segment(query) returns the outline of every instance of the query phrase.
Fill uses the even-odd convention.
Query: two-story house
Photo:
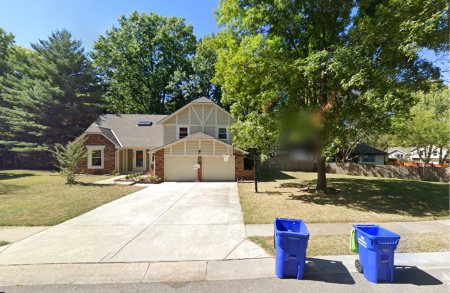
[[[193,101],[170,115],[112,114],[103,114],[80,136],[85,139],[85,143],[89,156],[80,167],[80,171],[87,173],[96,173],[101,174],[119,172],[123,173],[153,170],[157,176],[167,181],[194,181],[196,177],[195,164],[200,164],[199,179],[205,181],[233,181],[239,178],[247,178],[252,177],[252,173],[244,169],[243,157],[246,152],[232,147],[233,134],[227,128],[236,122],[229,113],[207,98],[201,98]]]

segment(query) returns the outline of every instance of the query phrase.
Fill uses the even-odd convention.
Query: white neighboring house
[[[411,152],[411,162],[416,163],[422,163],[424,162],[420,159],[419,152],[425,153],[424,152],[424,148],[413,148]],[[440,154],[441,149],[437,147],[433,147],[433,151],[430,157],[430,163],[433,164],[439,164],[439,160]],[[442,149],[442,157],[445,157],[448,151],[447,149]],[[448,162],[449,158],[448,159],[447,157],[446,162]]]
[[[417,149],[416,147],[393,147],[388,149],[389,157],[391,159],[403,160],[414,163],[422,163],[424,162],[420,159],[419,152],[424,152],[424,149],[422,148]],[[434,147],[432,153],[430,157],[430,163],[435,164],[439,164],[440,148]],[[448,150],[444,148],[442,154],[443,158],[447,154]],[[448,163],[449,158],[445,159]]]
[[[414,147],[391,147],[393,148],[388,148],[387,153],[388,151],[389,157],[388,155],[389,159],[394,159],[401,160],[410,161],[411,153],[412,149],[414,149]]]

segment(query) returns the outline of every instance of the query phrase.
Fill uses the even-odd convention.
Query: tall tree
[[[439,69],[423,59],[419,53],[420,48],[428,48],[439,52],[448,50],[448,2],[441,0],[416,1],[390,0],[368,1],[338,0],[297,1],[224,0],[220,2],[219,9],[216,13],[216,21],[225,28],[216,36],[216,46],[218,54],[215,82],[222,86],[223,102],[231,104],[231,112],[238,121],[233,127],[236,143],[243,147],[257,146],[263,154],[269,152],[267,141],[273,141],[279,134],[280,121],[291,112],[304,112],[315,125],[315,140],[318,173],[316,189],[321,190],[326,189],[325,158],[332,150],[336,151],[346,142],[338,137],[349,124],[347,118],[356,112],[367,119],[366,123],[378,123],[384,128],[389,126],[392,116],[407,112],[413,101],[411,93],[429,86],[428,81],[439,79]]]
[[[99,112],[100,93],[98,84],[98,80],[89,60],[86,55],[80,41],[72,40],[71,35],[67,30],[53,32],[48,40],[41,40],[36,44],[32,44],[34,51],[16,47],[10,55],[7,61],[7,65],[10,70],[5,76],[1,88],[2,94],[1,99],[6,106],[0,109],[0,124],[5,124],[9,129],[9,137],[0,142],[5,148],[17,151],[48,149],[58,142],[64,144],[78,136],[92,121]]]
[[[159,114],[171,111],[166,109],[165,103],[173,99],[183,99],[174,89],[168,86],[174,79],[175,72],[187,72],[188,77],[192,70],[189,58],[194,55],[196,42],[192,26],[185,23],[183,18],[169,17],[164,17],[151,12],[139,14],[135,11],[128,17],[122,16],[119,20],[119,27],[114,27],[98,39],[94,46],[94,51],[92,55],[99,72],[103,78],[106,89],[105,99],[108,111],[116,113],[154,113]]]
[[[0,29],[0,78],[5,74],[7,69],[6,62],[7,57],[10,49],[14,42],[14,36],[10,33],[6,33],[1,27]]]

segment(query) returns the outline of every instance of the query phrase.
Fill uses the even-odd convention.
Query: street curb
[[[265,258],[230,260],[163,262],[104,263],[37,264],[25,265],[0,265],[0,286],[32,285],[67,284],[112,284],[135,283],[168,282],[188,282],[267,278],[275,278],[275,258]],[[307,258],[306,263],[305,275],[347,274],[356,272],[354,265],[357,255],[344,255],[342,256],[326,256]],[[440,269],[450,268],[450,252],[433,252],[429,253],[403,253],[395,254],[395,262],[396,268]]]

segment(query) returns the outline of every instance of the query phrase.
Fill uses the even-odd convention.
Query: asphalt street
[[[214,281],[196,282],[174,283],[120,284],[70,285],[17,286],[0,288],[0,292],[9,293],[35,292],[44,293],[78,292],[83,293],[93,292],[100,293],[122,292],[127,293],[150,292],[244,292],[361,292],[369,293],[374,292],[394,292],[399,293],[408,292],[449,292],[449,270],[445,269],[424,271],[416,268],[395,271],[394,284],[374,284],[365,280],[362,274],[356,273],[321,275],[306,275],[304,280],[269,278],[246,280]]]

